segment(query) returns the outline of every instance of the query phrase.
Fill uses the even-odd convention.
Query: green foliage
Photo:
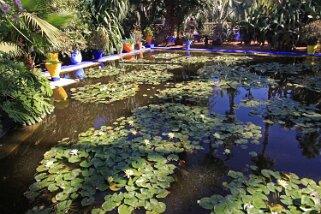
[[[24,64],[10,61],[1,60],[0,67],[0,105],[2,110],[15,122],[21,124],[26,124],[30,125],[39,122],[48,114],[52,112],[53,108],[51,101],[52,90],[50,88],[49,82],[43,74],[36,70],[32,71],[28,70]]]
[[[150,213],[163,213],[166,209],[166,205],[158,200],[165,198],[170,193],[169,188],[175,180],[173,175],[179,160],[179,154],[202,149],[201,142],[208,139],[217,130],[216,137],[220,134],[222,141],[232,136],[239,138],[244,141],[255,139],[260,135],[241,136],[240,133],[252,130],[260,132],[254,124],[227,124],[225,116],[210,114],[207,107],[187,106],[180,104],[165,104],[161,105],[151,105],[139,108],[134,111],[132,116],[119,118],[109,127],[104,126],[97,130],[92,128],[80,134],[77,140],[72,142],[68,139],[63,140],[56,146],[44,154],[44,158],[37,168],[36,182],[31,185],[25,195],[28,199],[36,199],[49,192],[53,197],[46,208],[62,208],[65,213],[69,211],[73,203],[80,201],[84,208],[93,209],[91,213],[106,213],[112,211],[129,214],[138,209],[144,209]],[[105,195],[103,204],[97,201],[97,195]],[[219,145],[221,140],[214,143]],[[236,130],[240,131],[235,136]]]
[[[93,31],[91,35],[91,39],[88,43],[90,49],[91,48],[93,50],[101,50],[105,51],[109,50],[110,47],[109,46],[110,44],[109,35],[106,28],[102,26],[100,26],[95,30]]]
[[[312,22],[304,26],[304,27],[301,33],[303,38],[307,44],[308,45],[315,45],[319,42],[321,41],[321,20],[317,20],[317,21]]]
[[[293,49],[299,40],[300,31],[303,26],[314,20],[318,19],[320,16],[320,1],[314,1],[310,0],[306,1],[294,0],[285,0],[280,3],[276,3],[271,7],[267,7],[263,4],[256,5],[247,11],[245,20],[240,23],[242,31],[243,37],[249,40],[256,40],[262,43],[266,40],[269,42],[274,49],[281,50],[289,50]]]
[[[101,103],[106,104],[114,102],[120,100],[122,100],[128,97],[135,96],[138,90],[139,90],[138,85],[134,84],[130,84],[114,83],[105,84],[98,83],[96,84],[92,85],[88,85],[76,89],[74,88],[70,90],[73,92],[73,98],[79,101],[86,103]]]
[[[107,47],[109,53],[113,53],[115,48],[119,53],[122,46],[122,37],[123,31],[122,22],[126,16],[128,11],[128,0],[122,1],[124,0],[82,0],[82,4],[86,6],[87,10],[91,12],[91,17],[89,22],[89,26],[92,31],[98,28],[96,27],[103,26],[107,30],[108,34],[109,41]],[[88,39],[91,40],[90,36]]]
[[[35,1],[23,0],[21,5],[14,3],[5,3],[1,1],[1,5],[8,5],[13,9],[5,14],[1,13],[0,15],[2,19],[0,26],[3,30],[1,34],[0,39],[5,42],[11,42],[17,44],[27,53],[31,52],[33,50],[43,53],[50,48],[59,49],[66,46],[67,37],[63,35],[61,31],[57,27],[53,25],[59,18],[59,26],[63,26],[63,23],[67,23],[71,19],[71,15],[61,15],[51,7],[53,5],[51,1],[47,1],[37,0]],[[50,17],[50,23],[47,18]],[[61,17],[65,17],[62,20]]]
[[[232,180],[231,182],[222,184],[229,192],[229,194],[225,196],[219,195],[214,195],[210,197],[199,200],[198,203],[205,209],[210,209],[214,214],[225,213],[305,213],[320,213],[321,209],[320,199],[321,191],[320,182],[318,185],[315,181],[306,178],[300,179],[296,174],[290,173],[289,174],[263,169],[259,175],[252,175],[246,176],[239,172],[229,171],[228,175]]]
[[[143,32],[146,38],[147,35],[154,36],[154,33],[151,27],[146,27]]]

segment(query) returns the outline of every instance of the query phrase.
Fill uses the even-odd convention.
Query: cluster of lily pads
[[[181,54],[165,53],[162,53],[154,55],[155,59],[161,59],[163,60],[176,58],[182,56]]]
[[[321,116],[317,107],[313,105],[306,105],[293,100],[289,98],[274,98],[270,100],[245,100],[241,101],[241,106],[249,107],[253,108],[250,114],[254,115],[258,115],[265,118],[265,122],[272,124],[277,123],[290,127],[294,126],[300,128],[304,132],[314,132],[319,130],[321,126]]]
[[[250,69],[258,73],[263,74],[271,74],[276,75],[280,74],[293,75],[303,74],[304,72],[315,69],[319,67],[321,67],[321,63],[320,65],[313,65],[305,63],[285,64],[280,63],[276,62],[271,62],[269,63],[260,63],[252,65],[249,66]]]
[[[211,80],[218,83],[221,88],[237,88],[241,87],[260,88],[270,85],[274,87],[277,84],[275,80],[267,77],[260,76],[254,73],[249,72],[245,66],[237,66],[215,65],[205,66],[197,71],[197,76],[193,77],[196,79],[203,80]]]
[[[80,206],[87,212],[98,213],[117,212],[121,214],[129,214],[136,210],[146,210],[147,214],[164,213],[167,205],[161,201],[170,193],[171,184],[176,181],[173,176],[181,153],[199,151],[207,143],[217,152],[223,149],[223,155],[231,155],[234,145],[246,150],[248,143],[258,144],[262,136],[261,127],[251,123],[244,123],[228,116],[209,112],[208,108],[198,102],[207,103],[209,96],[213,96],[215,87],[236,89],[240,87],[260,88],[268,86],[276,87],[277,81],[268,77],[263,77],[257,74],[273,72],[271,66],[279,66],[282,72],[291,68],[278,64],[269,64],[264,71],[264,63],[249,67],[242,65],[253,60],[249,57],[223,56],[209,57],[205,56],[189,57],[182,57],[178,54],[156,54],[155,59],[169,59],[174,64],[146,64],[147,60],[141,60],[142,64],[121,63],[121,68],[110,67],[89,71],[86,76],[94,78],[114,76],[116,81],[106,84],[99,83],[71,89],[73,98],[84,103],[109,103],[135,95],[139,89],[138,84],[147,84],[158,85],[172,78],[173,74],[167,71],[177,68],[183,68],[182,64],[198,64],[211,62],[216,65],[206,66],[198,70],[192,80],[182,83],[168,83],[169,88],[158,91],[157,96],[167,102],[163,104],[146,106],[135,109],[132,116],[119,118],[110,126],[103,126],[98,130],[92,128],[80,134],[77,140],[64,139],[45,154],[37,170],[35,181],[25,194],[28,199],[36,201],[34,209],[28,212],[57,213],[65,213]],[[219,195],[201,199],[199,203],[202,207],[216,213],[258,213],[267,212],[282,213],[321,212],[320,204],[321,186],[309,179],[299,179],[296,175],[264,170],[258,175],[247,176],[230,170],[229,175],[233,180],[223,185],[231,192],[227,196]],[[266,122],[299,127],[305,132],[317,131],[321,125],[321,116],[315,106],[307,106],[287,98],[275,98],[270,100],[262,100],[248,99],[241,102],[241,106],[253,108],[251,114],[263,116]],[[189,101],[190,106],[176,103]],[[306,67],[302,66],[297,72]]]
[[[180,104],[169,104],[152,105],[136,109],[131,117],[117,119],[112,126],[104,126],[98,130],[92,129],[80,134],[76,142],[65,139],[45,154],[41,164],[37,169],[36,182],[31,185],[25,195],[31,200],[43,200],[33,210],[61,213],[67,213],[79,200],[84,208],[92,209],[92,213],[104,213],[115,210],[121,214],[130,213],[134,210],[143,208],[149,213],[164,213],[166,205],[158,200],[168,196],[170,185],[174,180],[173,175],[180,153],[202,149],[202,143],[207,142],[214,135],[218,138],[216,131],[220,132],[221,137],[211,143],[219,145],[225,139],[234,135],[233,125],[226,122],[225,116],[210,114],[206,107],[191,107]],[[240,123],[239,130],[258,129],[255,125],[244,125],[244,128]],[[256,138],[253,133],[248,135],[236,136],[245,140],[250,140]],[[105,202],[99,202],[103,196]],[[50,206],[44,205],[51,202]]]
[[[321,78],[318,74],[317,76],[305,76],[301,78],[293,77],[289,77],[289,81],[292,83],[288,83],[289,86],[293,86],[296,88],[304,88],[309,90],[314,91],[318,93],[321,93]]]
[[[125,72],[126,70],[125,68],[121,68],[113,66],[105,66],[107,67],[90,68],[86,70],[85,76],[88,78],[96,78],[107,77],[116,76],[120,74]]]
[[[172,87],[164,89],[165,90],[160,90],[156,96],[162,99],[168,100],[183,101],[195,101],[208,102],[208,98],[214,94],[214,90],[213,88],[217,84],[211,81],[188,81],[190,82],[186,82],[174,84],[171,85]]]
[[[290,214],[309,213],[321,213],[321,180],[318,184],[313,180],[306,178],[299,178],[295,173],[281,173],[281,172],[263,169],[259,175],[251,175],[247,176],[239,172],[231,171],[227,174],[233,179],[228,183],[226,182],[222,185],[230,192],[225,196],[216,194],[210,197],[203,198],[197,202],[204,208],[211,210],[214,214],[227,213],[239,214],[246,213],[286,213]]]
[[[108,104],[116,101],[125,99],[126,98],[131,96],[135,96],[139,89],[138,85],[133,83],[126,83],[126,84],[115,82],[110,82],[112,83],[105,84],[97,83],[97,84],[82,86],[84,87],[72,88],[71,90],[72,94],[72,98],[78,101],[85,103],[97,103]]]
[[[215,56],[211,57],[205,56],[184,56],[186,57],[181,57],[175,58],[171,60],[172,63],[185,64],[198,64],[207,63],[212,62],[210,63],[229,65],[242,64],[247,63],[253,60],[253,58],[245,56]]]
[[[117,77],[117,80],[121,82],[135,82],[139,84],[147,84],[158,85],[162,83],[163,82],[167,81],[173,77],[173,74],[167,71],[168,67],[165,65],[144,65],[144,66],[140,68],[136,68],[135,70],[131,70],[131,72],[128,72]],[[173,67],[170,68],[173,69]]]

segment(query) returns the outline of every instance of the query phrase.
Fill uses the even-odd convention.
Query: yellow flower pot
[[[55,81],[56,81],[60,80],[60,76],[59,76],[61,71],[61,67],[62,63],[60,62],[58,56],[60,55],[57,53],[49,53],[47,56],[47,57],[45,65],[46,68],[50,74],[50,76],[53,78],[50,80]]]
[[[60,76],[61,68],[62,63],[60,62],[47,62],[46,61],[45,66],[49,73],[52,79],[50,80],[55,81],[56,81],[60,80]]]
[[[314,54],[315,53],[314,49],[314,45],[308,45],[307,48],[307,54]]]
[[[315,54],[315,53],[320,51],[320,46],[321,48],[320,44],[315,44],[317,45],[308,45],[307,48],[307,53],[310,54]]]

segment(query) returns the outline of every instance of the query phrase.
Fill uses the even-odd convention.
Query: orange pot
[[[134,45],[126,43],[124,44],[123,45],[123,50],[129,53],[129,52],[133,51],[134,47]]]
[[[146,37],[146,41],[148,44],[152,44],[153,37],[151,35],[147,35]]]

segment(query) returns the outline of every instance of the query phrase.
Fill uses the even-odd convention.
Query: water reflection
[[[266,154],[267,150],[267,146],[269,142],[270,125],[269,123],[265,123],[263,137],[262,146],[262,150],[258,153],[257,157],[253,157],[252,160],[257,167],[257,171],[259,172],[263,169],[273,169],[274,165],[275,165],[275,161]]]
[[[81,80],[83,80],[85,77],[85,73],[84,69],[79,69],[75,71],[74,72],[75,78]]]
[[[302,150],[302,154],[307,157],[311,159],[315,158],[321,155],[320,150],[321,152],[321,137],[320,133],[315,132],[313,133],[303,133],[303,132],[297,134],[296,139],[298,140],[300,147]]]

